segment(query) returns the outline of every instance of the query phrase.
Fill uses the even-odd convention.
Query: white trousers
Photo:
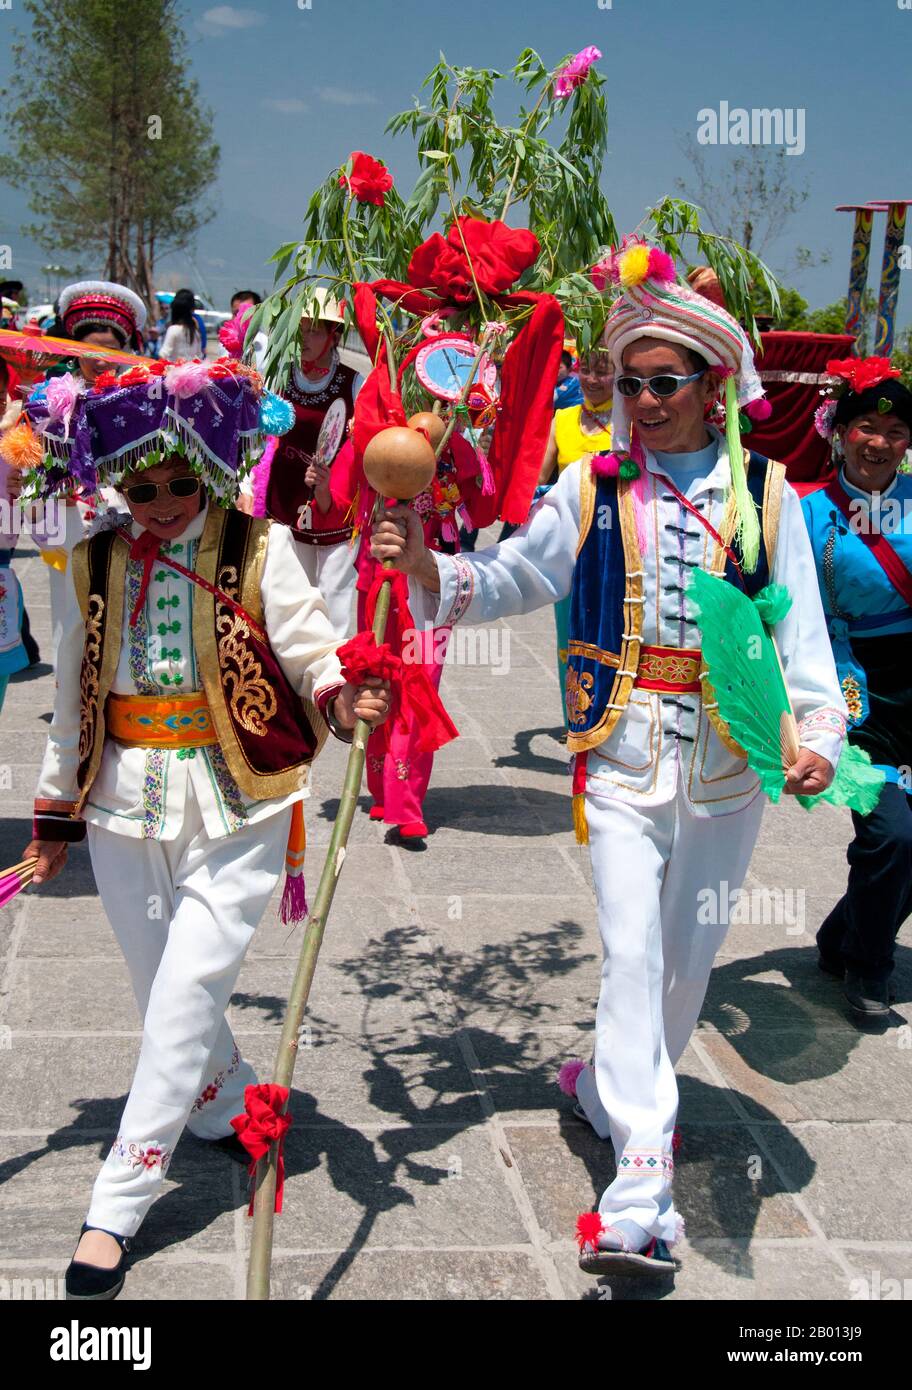
[[[299,553],[303,556],[304,568],[310,582],[319,589],[328,610],[331,623],[339,637],[348,637],[353,630],[353,607],[357,574],[353,563],[355,552],[346,541],[327,546],[308,545],[302,542],[298,544]]]
[[[102,903],[126,958],[143,1023],[140,1055],[118,1136],[95,1182],[87,1223],[126,1236],[134,1235],[161,1187],[171,1156],[185,1126],[202,1139],[231,1135],[230,1119],[244,1110],[244,1087],[257,1081],[251,1066],[240,1058],[225,1014],[244,956],[282,871],[291,809],[218,839],[207,837],[195,799],[190,795],[181,834],[169,842],[134,839],[92,825],[88,827],[89,850]]]
[[[651,1235],[673,1243],[680,1231],[672,1199],[672,1141],[679,1098],[674,1069],[698,1020],[713,962],[728,929],[725,920],[703,925],[706,915],[727,920],[728,911],[708,912],[701,890],[738,890],[746,875],[763,813],[763,797],[726,817],[696,818],[679,788],[676,800],[644,811],[621,801],[586,795],[591,857],[604,955],[597,1012],[593,1065],[579,1074],[576,1096],[600,1137],[613,1140],[618,1172],[598,1204],[606,1226],[620,1219],[631,1219]]]

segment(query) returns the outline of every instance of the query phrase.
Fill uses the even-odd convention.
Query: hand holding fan
[[[769,585],[752,600],[731,583],[700,570],[693,571],[690,594],[697,608],[703,655],[718,703],[719,713],[744,750],[766,796],[777,803],[785,788],[784,772],[798,757],[800,741],[778,653],[767,627],[784,617],[792,602],[784,585]],[[852,745],[845,746],[831,787],[818,796],[795,798],[808,810],[821,799],[869,814],[877,802],[885,776],[871,766],[869,755]]]

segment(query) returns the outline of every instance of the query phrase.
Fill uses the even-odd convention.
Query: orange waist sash
[[[203,692],[189,692],[169,697],[109,694],[105,711],[106,733],[119,742],[130,745],[174,749],[209,746],[218,742],[206,697]]]

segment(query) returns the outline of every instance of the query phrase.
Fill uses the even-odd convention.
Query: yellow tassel
[[[62,549],[48,549],[41,552],[41,559],[49,566],[60,572],[65,572],[67,565],[67,552]]]
[[[572,796],[573,820],[576,840],[579,845],[587,845],[589,841],[589,836],[585,805],[585,793]]]

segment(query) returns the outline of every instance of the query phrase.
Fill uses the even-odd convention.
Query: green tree
[[[28,37],[18,36],[13,48],[14,76],[0,97],[11,152],[0,158],[0,177],[27,189],[36,222],[24,230],[54,254],[94,255],[103,265],[105,277],[132,287],[151,305],[156,257],[175,247],[185,247],[213,213],[205,197],[218,169],[219,150],[212,137],[212,114],[200,104],[197,84],[190,76],[177,0],[44,0],[24,0],[31,27]]]

